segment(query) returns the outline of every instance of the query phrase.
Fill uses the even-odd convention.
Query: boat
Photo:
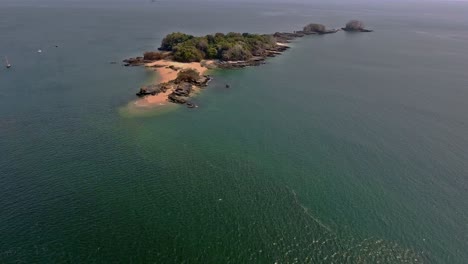
[[[6,68],[11,68],[12,66],[9,62],[7,57],[5,57],[6,66],[5,64]]]
[[[36,52],[41,53],[42,53],[42,50],[40,49]]]

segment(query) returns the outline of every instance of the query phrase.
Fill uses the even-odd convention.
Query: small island
[[[364,23],[358,20],[352,20],[348,22],[342,30],[349,32],[373,32],[373,30],[365,29]]]
[[[135,104],[139,106],[145,106],[162,105],[168,102],[184,104],[191,108],[196,107],[190,100],[190,96],[196,91],[206,86],[211,81],[211,77],[206,74],[207,70],[216,68],[229,69],[241,68],[264,64],[267,58],[276,56],[290,48],[288,44],[292,40],[309,35],[320,35],[336,33],[340,29],[327,29],[324,25],[313,23],[305,26],[302,30],[291,32],[277,32],[273,34],[229,33],[217,33],[198,37],[179,32],[168,34],[162,41],[159,50],[145,52],[143,56],[124,60],[124,66],[143,66],[153,69],[158,72],[161,78],[160,83],[141,87],[136,95],[141,98]]]

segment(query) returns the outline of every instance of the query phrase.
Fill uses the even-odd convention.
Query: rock
[[[275,37],[278,43],[289,43],[289,41],[294,39],[297,38],[302,37],[306,35],[314,34],[316,33],[310,32],[307,33],[303,31],[296,31],[292,33],[284,32],[277,32],[273,34],[273,37]]]
[[[149,95],[155,95],[173,88],[173,84],[171,83],[160,83],[162,84],[158,84],[148,85],[140,88],[139,92],[136,95],[140,97],[143,97]]]
[[[165,65],[157,64],[150,66],[147,67],[154,68],[160,68],[165,67]]]
[[[211,77],[207,75],[202,75],[204,76],[201,76],[198,80],[193,83],[196,85],[202,87],[206,87],[208,84],[212,79]]]
[[[175,71],[178,71],[182,69],[182,68],[174,66],[175,65],[169,65],[171,66],[166,67]]]
[[[179,96],[175,95],[177,94],[171,93],[168,97],[169,101],[175,103],[181,104],[185,104],[187,102],[186,98]]]
[[[255,57],[247,61],[232,62],[220,61],[216,62],[217,67],[223,69],[234,69],[243,68],[251,66],[258,66],[265,63],[266,62],[264,62],[267,56],[266,54],[264,57]]]
[[[198,106],[196,104],[189,102],[186,103],[186,104],[188,108],[197,108]]]
[[[310,33],[322,35],[325,34],[329,34],[338,32],[340,30],[335,29],[329,30],[323,25],[321,24],[317,24],[313,23],[304,27],[303,32],[306,34]]]
[[[333,30],[328,30],[321,32],[317,33],[320,35],[327,34],[332,34],[337,32],[341,30],[339,29],[331,29]]]
[[[143,59],[143,57],[137,57],[135,58],[131,58],[123,60],[124,64],[125,62],[124,66],[140,66],[145,64],[146,63]]]
[[[182,83],[178,85],[177,86],[173,93],[174,94],[178,96],[182,96],[187,97],[189,96],[192,90],[192,85],[189,83]]]

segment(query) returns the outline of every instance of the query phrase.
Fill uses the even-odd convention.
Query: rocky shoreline
[[[190,103],[189,100],[191,94],[194,90],[195,87],[201,88],[207,86],[212,79],[212,77],[208,75],[202,75],[198,79],[188,78],[185,80],[181,80],[177,79],[167,82],[158,84],[154,84],[141,87],[139,91],[135,94],[139,97],[144,97],[150,95],[155,95],[161,93],[165,93],[168,91],[173,91],[168,94],[168,100],[173,103],[182,104]]]

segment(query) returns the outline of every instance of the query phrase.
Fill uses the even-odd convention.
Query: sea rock
[[[335,33],[339,31],[339,30],[334,29],[328,30],[324,25],[315,23],[311,23],[311,24],[306,25],[303,30],[303,32],[307,34],[308,33],[319,34],[319,35]]]
[[[193,83],[196,85],[202,87],[206,87],[208,84],[212,79],[213,78],[207,75],[205,75],[201,76],[196,82]]]
[[[273,34],[273,37],[275,37],[277,42],[282,43],[288,43],[292,40],[296,38],[303,37],[306,35],[310,35],[315,34],[317,33],[300,31],[296,31],[292,33],[286,32],[277,32]]]
[[[174,89],[173,94],[178,95],[176,96],[181,96],[188,97],[190,94],[192,90],[192,84],[183,82],[185,83],[178,84],[176,88]]]
[[[185,104],[187,102],[187,98],[185,97],[179,96],[173,93],[171,93],[168,97],[169,101],[175,103],[181,104]]]
[[[173,84],[169,83],[160,83],[162,84],[157,84],[149,85],[141,87],[138,93],[136,93],[137,96],[142,97],[149,95],[155,95],[162,92],[166,92],[168,90],[173,88]]]
[[[358,20],[352,20],[348,22],[342,30],[349,32],[373,32],[373,30],[365,29],[364,24],[364,23]]]
[[[238,61],[234,62],[224,61],[220,61],[216,62],[217,67],[223,69],[236,69],[243,68],[251,66],[258,66],[264,64],[265,64],[265,60],[267,56],[266,54],[264,57],[255,57],[247,61]]]
[[[144,60],[143,57],[137,57],[135,58],[131,58],[123,60],[124,64],[125,62],[124,66],[141,66],[147,63],[151,62],[152,61]]]
[[[150,66],[147,67],[154,68],[161,68],[165,67],[165,65],[157,64]]]

